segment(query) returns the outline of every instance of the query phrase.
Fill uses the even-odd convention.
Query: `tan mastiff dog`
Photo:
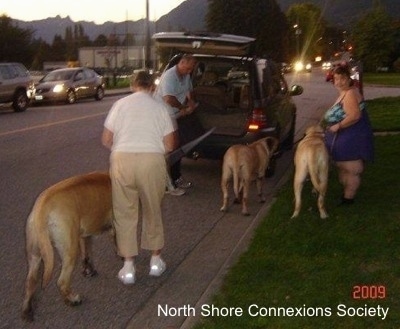
[[[294,184],[293,184],[295,199],[295,206],[292,218],[297,217],[300,211],[301,205],[301,194],[304,182],[309,175],[314,188],[314,189],[318,194],[318,207],[320,215],[320,218],[327,218],[328,216],[325,207],[324,202],[327,189],[329,168],[329,155],[324,142],[324,131],[322,127],[317,125],[307,128],[304,138],[298,144],[294,158],[295,169]]]
[[[278,146],[278,140],[273,137],[265,137],[249,145],[232,145],[226,152],[223,159],[221,186],[223,197],[223,204],[220,210],[227,211],[228,207],[228,185],[233,175],[233,183],[235,198],[235,203],[242,203],[242,215],[249,215],[248,206],[248,198],[251,181],[256,180],[258,194],[261,202],[265,201],[262,190],[264,177],[271,158]]]
[[[97,274],[89,258],[91,236],[112,228],[112,206],[111,183],[109,175],[105,173],[94,172],[89,174],[68,178],[48,188],[39,195],[28,218],[26,226],[26,248],[28,264],[28,272],[26,280],[25,295],[22,310],[22,317],[28,321],[33,321],[33,310],[32,301],[37,285],[40,265],[43,260],[44,267],[42,287],[46,287],[51,278],[54,265],[54,256],[53,243],[62,260],[61,272],[57,282],[58,287],[66,303],[73,306],[81,304],[81,297],[72,291],[70,285],[71,277],[80,249],[83,262],[83,275],[92,276]]]

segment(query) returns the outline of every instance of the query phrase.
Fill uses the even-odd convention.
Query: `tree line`
[[[326,60],[334,58],[338,53],[349,52],[358,60],[363,61],[365,70],[372,71],[385,67],[400,71],[400,21],[393,19],[378,2],[367,12],[351,26],[347,29],[331,26],[324,18],[319,7],[309,2],[297,3],[289,7],[284,14],[275,0],[208,0],[208,10],[206,16],[206,29],[215,32],[242,35],[256,38],[254,51],[256,55],[270,58],[280,62],[292,62],[295,58],[313,60],[317,55]],[[122,41],[115,35],[108,36],[100,35],[93,41],[85,34],[83,27],[79,24],[66,28],[64,36],[56,34],[51,45],[41,39],[34,39],[32,29],[22,29],[15,25],[10,17],[3,15],[0,19],[0,61],[20,61],[33,70],[41,69],[44,61],[77,61],[80,47],[95,46],[100,47],[121,45],[130,46],[135,44],[134,36],[128,33]]]

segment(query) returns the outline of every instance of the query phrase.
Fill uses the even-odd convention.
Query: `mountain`
[[[72,27],[76,24],[81,24],[86,35],[88,35],[89,39],[93,41],[101,34],[108,35],[113,34],[122,35],[127,33],[134,33],[139,39],[144,36],[146,28],[146,24],[144,19],[136,21],[121,22],[117,23],[109,21],[99,25],[93,22],[81,21],[72,21],[69,16],[63,18],[59,16],[51,17],[44,19],[27,22],[19,20],[12,20],[21,28],[27,29],[28,28],[34,31],[34,38],[38,39],[40,38],[50,44],[52,43],[55,35],[65,36],[65,29],[68,27]],[[152,30],[154,30],[154,23],[151,22]]]
[[[208,0],[186,0],[177,7],[167,14],[159,18],[156,23],[156,27],[157,31],[176,31],[185,30],[198,31],[205,30],[205,18],[208,7]]]
[[[102,24],[97,24],[93,22],[83,21],[72,21],[70,17],[63,17],[59,16],[38,20],[28,22],[14,19],[12,20],[21,28],[27,29],[28,28],[34,31],[34,38],[38,39],[41,38],[48,43],[52,43],[55,35],[60,35],[64,37],[66,28],[75,26],[73,24],[81,24],[86,35],[93,41],[101,34],[108,35],[112,34],[123,35],[127,33],[134,33],[136,40],[144,39],[146,28],[146,21],[143,19],[137,21],[119,22],[113,22],[109,21]],[[205,30],[204,20],[207,9],[207,0],[186,0],[169,13],[161,17],[155,22],[149,22],[150,33],[152,34],[156,31],[193,30]]]
[[[51,44],[56,33],[64,37],[66,27],[73,27],[74,24],[81,24],[85,32],[91,40],[95,40],[98,35],[103,34],[107,36],[114,33],[118,35],[122,35],[128,33],[133,33],[138,41],[144,38],[146,29],[146,24],[144,19],[136,21],[122,22],[117,23],[113,22],[106,22],[102,24],[96,24],[93,22],[82,21],[74,22],[68,16],[64,18],[58,16],[45,19],[28,22],[17,20],[13,20],[20,28],[29,28],[35,31],[34,38],[41,38]],[[393,17],[400,19],[400,0],[304,0],[303,2],[310,2],[320,7],[326,20],[332,25],[347,28],[368,10],[372,9],[374,2],[379,1]],[[163,31],[198,30],[205,30],[205,18],[208,6],[208,0],[186,0],[177,7],[167,14],[161,17],[155,22],[150,22],[149,28],[151,33]],[[291,5],[301,1],[298,0],[276,0],[284,13]]]

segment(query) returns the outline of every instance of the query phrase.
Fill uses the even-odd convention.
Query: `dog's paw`
[[[97,275],[98,274],[89,258],[88,257],[84,259],[82,263],[82,272],[83,276],[88,277],[92,277]]]
[[[70,293],[68,297],[64,300],[66,305],[71,306],[78,306],[82,304],[82,300],[79,294],[74,294]]]
[[[23,311],[21,315],[21,317],[24,321],[29,322],[33,322],[34,320],[34,314],[33,309],[31,306],[30,308],[25,310],[25,308]]]
[[[98,275],[98,273],[95,269],[91,268],[84,268],[82,271],[83,276],[86,277],[93,277]]]
[[[320,218],[323,219],[325,219],[329,217],[327,213],[322,213],[321,215],[320,213]]]

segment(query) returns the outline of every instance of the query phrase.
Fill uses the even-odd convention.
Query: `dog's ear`
[[[277,138],[273,137],[268,137],[267,136],[266,141],[267,146],[271,153],[275,152],[278,147],[279,143],[279,140]]]

